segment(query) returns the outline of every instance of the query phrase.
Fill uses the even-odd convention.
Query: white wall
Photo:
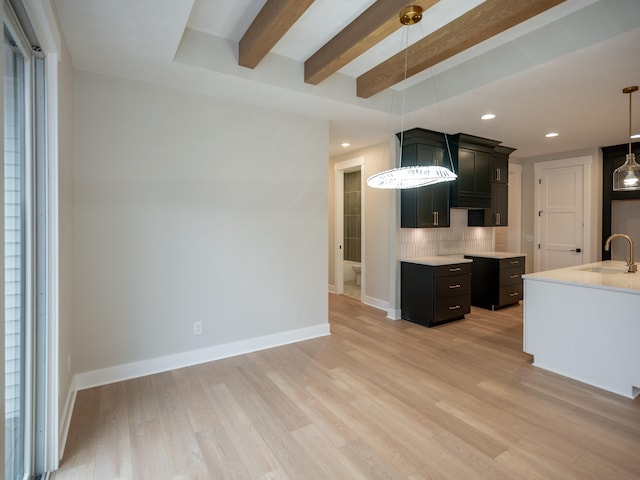
[[[58,409],[59,427],[64,437],[70,420],[74,387],[72,383],[74,368],[73,342],[74,334],[74,196],[73,169],[73,119],[72,114],[73,102],[72,87],[73,70],[70,56],[63,41],[62,51],[59,57],[58,70],[58,256]]]
[[[329,194],[330,204],[328,222],[329,220],[329,261],[328,280],[330,290],[335,284],[335,246],[337,242],[334,229],[335,221],[335,193],[334,164],[360,157],[364,158],[364,164],[362,168],[362,175],[365,181],[363,196],[364,202],[364,255],[362,260],[365,278],[363,284],[366,290],[362,292],[362,302],[384,309],[389,307],[389,259],[392,254],[390,243],[390,233],[394,228],[391,223],[391,196],[397,193],[393,191],[376,189],[366,186],[366,179],[375,173],[388,169],[392,163],[389,152],[389,147],[385,144],[379,144],[347,154],[332,158],[328,166],[329,178]]]
[[[156,86],[76,71],[73,78],[75,194],[75,365],[78,372],[87,372],[262,336],[328,324],[326,284],[327,272],[327,195],[328,123],[320,120],[242,106]],[[192,330],[194,321],[204,322],[204,334],[194,337]]]

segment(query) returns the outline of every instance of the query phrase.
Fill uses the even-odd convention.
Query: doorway
[[[534,167],[536,184],[535,191],[534,254],[535,271],[543,271],[583,264],[585,259],[590,258],[589,236],[585,233],[590,231],[590,217],[587,212],[589,194],[591,157],[578,157],[564,160],[537,163]]]
[[[334,164],[335,190],[335,269],[335,289],[337,294],[347,295],[361,300],[365,285],[364,224],[364,194],[362,168],[365,160],[361,157],[354,159]]]

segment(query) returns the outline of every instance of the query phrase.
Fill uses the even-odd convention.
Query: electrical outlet
[[[203,325],[202,321],[195,321],[193,325],[193,335],[198,335],[202,334],[203,330]]]

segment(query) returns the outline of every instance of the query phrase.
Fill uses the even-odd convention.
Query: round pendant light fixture
[[[626,157],[625,163],[616,169],[613,174],[613,191],[629,191],[640,190],[640,166],[635,160],[635,155],[632,151],[631,134],[632,136],[632,94],[638,90],[639,86],[630,86],[624,88],[622,92],[629,95],[629,128],[628,137],[629,148]]]
[[[401,189],[414,188],[431,185],[442,182],[455,180],[457,176],[453,171],[443,166],[429,165],[420,165],[416,166],[408,166],[395,168],[378,173],[371,176],[367,179],[367,185],[374,188],[387,189]],[[422,18],[423,11],[422,7],[415,5],[411,5],[402,9],[399,14],[400,23],[405,26],[413,25],[419,22]],[[402,165],[402,154],[404,127],[404,111],[406,92],[405,88],[403,95],[401,118],[400,149],[400,165]],[[407,35],[405,54],[404,81],[407,77],[408,61],[408,33]]]

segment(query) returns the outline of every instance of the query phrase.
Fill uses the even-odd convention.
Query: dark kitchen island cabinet
[[[484,252],[480,253],[468,254],[464,257],[473,260],[472,266],[471,305],[493,310],[518,303],[523,297],[523,285],[522,276],[525,272],[525,256],[519,253],[497,252]]]
[[[429,327],[463,318],[465,314],[470,312],[471,296],[471,262],[465,259],[448,257],[426,257],[401,262],[401,315],[403,319]]]

